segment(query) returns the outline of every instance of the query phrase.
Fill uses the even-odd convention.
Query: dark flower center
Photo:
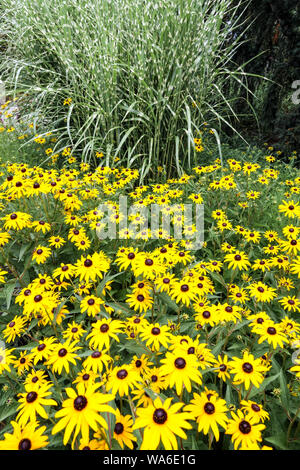
[[[30,450],[32,445],[31,441],[29,439],[25,438],[20,441],[18,446],[18,450],[27,451],[25,450]]]
[[[97,358],[101,357],[101,352],[97,351],[96,351],[92,353],[91,357],[93,358]]]
[[[152,266],[154,263],[152,259],[146,259],[145,261],[145,265],[148,266]]]
[[[160,333],[160,329],[156,327],[154,327],[153,329],[152,327],[151,333],[154,335],[159,335]]]
[[[241,260],[241,256],[239,255],[235,255],[234,259],[237,261],[240,261]]]
[[[202,314],[203,318],[207,319],[210,318],[211,314],[210,312],[206,310],[206,312],[205,310]]]
[[[271,335],[275,335],[276,333],[276,329],[273,327],[268,327],[267,332],[267,333]]]
[[[100,330],[102,333],[106,333],[109,329],[109,325],[107,324],[103,324],[102,326],[101,324]]]
[[[58,353],[59,357],[63,357],[66,356],[67,352],[68,351],[64,348],[61,348],[63,349],[60,349]]]
[[[205,413],[209,414],[209,415],[214,413],[215,411],[215,407],[212,403],[208,402],[204,405],[204,409]]]
[[[183,284],[180,289],[181,289],[182,292],[187,292],[189,289],[188,285],[184,284]]]
[[[73,403],[74,408],[78,411],[82,411],[87,405],[87,400],[85,396],[80,395],[78,396],[77,396]]]
[[[242,420],[239,425],[239,430],[240,430],[242,434],[249,434],[251,431],[251,427],[250,423],[244,420]]]
[[[93,263],[92,264],[92,260],[88,259],[87,258],[84,262],[84,266],[87,267],[91,267]]]
[[[177,369],[181,369],[185,368],[186,364],[186,363],[185,359],[184,359],[180,357],[178,359],[177,357],[174,363],[174,364]]]
[[[115,424],[114,432],[118,435],[123,433],[124,427],[122,423],[119,422]]]
[[[259,412],[260,411],[260,407],[256,404],[252,404],[251,407],[255,412]]]
[[[153,421],[157,424],[164,424],[167,420],[168,416],[166,411],[164,409],[160,408],[157,408],[153,414]]]
[[[128,372],[124,369],[122,369],[117,372],[117,377],[121,380],[125,379],[128,375]]]
[[[253,372],[253,368],[252,364],[251,364],[247,362],[245,362],[244,364],[243,362],[242,368],[245,373],[249,373]]]
[[[38,396],[36,392],[34,390],[33,392],[29,392],[26,397],[27,404],[28,403],[32,403],[36,400]]]

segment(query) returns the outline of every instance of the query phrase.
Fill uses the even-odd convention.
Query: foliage
[[[0,337],[3,342],[0,364],[0,448],[99,449],[139,448],[224,449],[299,448],[299,367],[294,353],[299,347],[299,261],[300,177],[291,160],[288,166],[278,162],[279,156],[270,149],[236,153],[234,157],[215,158],[205,164],[202,151],[192,172],[179,178],[166,180],[146,186],[138,186],[139,170],[99,166],[93,173],[87,164],[72,161],[61,167],[31,167],[25,163],[3,163],[0,190],[2,205],[0,241],[1,246]],[[166,200],[174,215],[171,219],[173,228],[182,204],[202,202],[204,201],[205,235],[203,248],[193,251],[190,236],[177,240],[163,232],[155,234],[140,227],[139,213],[154,201],[166,209]],[[126,195],[137,211],[130,216],[129,232],[112,239],[99,237],[99,225],[107,223],[105,213],[98,206],[99,200],[110,208],[110,218],[121,221],[119,198]],[[45,400],[40,408],[31,407],[39,398]],[[164,412],[173,425],[166,429]],[[84,425],[85,410],[89,414],[88,425]]]
[[[25,108],[37,113],[36,122],[43,116],[47,129],[60,134],[55,149],[57,153],[66,145],[79,152],[83,161],[92,161],[96,151],[104,153],[107,166],[115,155],[128,167],[135,161],[144,175],[160,163],[168,168],[169,176],[180,167],[191,169],[191,152],[195,134],[207,120],[218,130],[223,126],[232,129],[232,120],[238,117],[235,110],[239,99],[233,84],[247,90],[246,77],[242,64],[236,65],[232,59],[238,50],[248,25],[240,19],[241,13],[236,13],[241,2],[233,5],[231,0],[179,0],[169,0],[150,2],[142,0],[119,1],[99,0],[92,2],[85,0],[26,0],[18,1],[4,0],[2,19],[4,57],[1,66],[1,73],[9,92],[22,93]]]

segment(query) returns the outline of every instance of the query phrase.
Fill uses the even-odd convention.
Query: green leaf
[[[252,390],[249,396],[249,399],[251,399],[258,394],[263,392],[270,383],[271,383],[279,377],[280,373],[278,373],[274,375],[265,379],[262,383],[260,387],[257,389],[258,388],[252,389]]]
[[[27,250],[31,245],[31,243],[27,244],[26,244],[22,246],[21,247],[20,249],[18,261],[20,261]]]
[[[286,410],[287,409],[289,408],[289,398],[287,385],[286,380],[282,369],[279,374],[279,378],[280,384],[281,394],[280,396],[282,404]]]
[[[7,311],[10,307],[11,303],[11,301],[15,287],[17,283],[17,281],[16,280],[12,280],[10,285],[6,288],[6,295]]]
[[[179,307],[176,303],[176,302],[171,299],[166,293],[162,292],[161,292],[157,294],[158,298],[162,300],[162,302],[168,306],[171,310],[177,313],[179,312]]]
[[[285,433],[281,433],[273,436],[267,437],[264,439],[269,443],[275,446],[275,447],[283,450],[287,450],[286,441],[286,435]]]
[[[17,410],[18,404],[13,404],[15,405],[7,406],[3,407],[3,408],[0,412],[0,422],[3,421],[9,417],[15,414],[16,414]]]

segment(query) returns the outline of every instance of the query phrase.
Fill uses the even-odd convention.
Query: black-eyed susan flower
[[[228,358],[227,354],[222,356],[218,355],[217,359],[214,362],[214,372],[217,373],[218,377],[219,378],[223,380],[224,382],[228,379],[230,378],[230,370],[231,366],[228,362]]]
[[[115,414],[115,410],[108,403],[114,399],[114,395],[101,393],[97,390],[101,384],[91,384],[86,387],[82,383],[78,383],[76,392],[73,388],[66,388],[65,390],[68,397],[62,404],[62,409],[56,413],[55,418],[60,420],[55,425],[52,430],[52,434],[56,434],[64,429],[64,433],[63,442],[65,446],[68,443],[73,432],[73,443],[80,432],[83,439],[89,440],[89,429],[91,428],[96,432],[99,426],[107,429],[107,423],[100,413],[105,412]]]
[[[258,344],[260,344],[264,341],[267,341],[275,350],[278,346],[280,347],[284,347],[284,343],[289,343],[285,333],[283,332],[282,325],[273,323],[272,321],[266,321],[261,324],[254,327],[253,331],[260,336],[258,340]]]
[[[146,324],[140,332],[140,336],[143,341],[146,341],[146,346],[151,348],[156,351],[159,351],[161,345],[166,348],[167,348],[170,341],[171,334],[168,325],[161,325],[158,323],[153,324]]]
[[[87,386],[91,383],[91,384],[95,383],[97,377],[97,373],[95,373],[91,370],[86,370],[83,368],[84,369],[80,371],[76,378],[73,382],[75,384],[79,383],[83,383],[86,387]]]
[[[79,280],[87,282],[91,281],[95,281],[97,277],[101,279],[104,273],[108,271],[110,266],[110,261],[108,257],[102,252],[96,252],[92,255],[88,255],[87,257],[82,256],[75,264],[75,275],[79,277]]]
[[[249,287],[248,285],[247,289],[249,290],[249,294],[256,299],[257,302],[266,302],[268,303],[272,301],[277,296],[276,291],[276,289],[268,286],[260,281],[252,283]]]
[[[2,217],[2,220],[4,220],[4,229],[7,230],[13,229],[14,230],[22,230],[23,228],[30,227],[31,225],[31,217],[29,214],[17,211],[16,212],[9,214],[4,217]]]
[[[32,358],[30,354],[28,354],[26,350],[25,351],[21,351],[19,358],[15,361],[14,366],[17,370],[17,374],[21,376],[24,372],[29,370],[32,364]]]
[[[241,410],[248,416],[253,418],[253,423],[256,422],[256,423],[263,422],[269,419],[269,413],[263,409],[262,405],[250,400],[242,400],[240,404],[241,406]]]
[[[51,255],[51,250],[49,247],[41,246],[43,245],[38,245],[34,251],[32,257],[32,259],[36,261],[39,264],[43,264]]]
[[[182,302],[183,304],[188,306],[196,297],[196,292],[195,283],[191,284],[184,280],[180,281],[176,281],[172,282],[171,288],[170,291],[170,297],[176,301],[177,303]]]
[[[60,281],[67,280],[71,279],[74,275],[75,273],[75,269],[73,265],[69,263],[67,264],[61,263],[60,267],[56,268],[53,272],[53,276],[54,278],[58,278]]]
[[[46,364],[50,366],[53,371],[61,375],[63,368],[67,374],[70,370],[70,364],[76,365],[76,360],[80,360],[79,355],[78,357],[77,351],[82,348],[77,345],[77,341],[72,341],[68,340],[63,343],[54,344],[50,355],[47,360]]]
[[[225,433],[231,435],[231,438],[234,444],[234,449],[238,449],[240,445],[241,446],[250,446],[257,443],[262,441],[262,437],[261,432],[267,427],[263,424],[257,424],[256,420],[252,416],[246,415],[240,410],[237,410],[237,413],[231,412],[232,418],[229,420],[226,431]]]
[[[96,348],[100,350],[100,351],[104,348],[109,349],[111,340],[113,339],[118,342],[119,342],[118,334],[122,332],[124,325],[122,321],[109,319],[104,318],[104,319],[98,321],[93,324],[92,329],[88,336],[87,335],[86,340],[90,339],[89,344],[91,348]]]
[[[27,322],[26,318],[16,315],[6,326],[6,327],[2,332],[3,335],[7,342],[9,343],[14,341],[16,337],[20,337],[25,330],[25,326]]]
[[[95,317],[101,311],[101,307],[104,303],[104,302],[101,298],[97,297],[94,295],[89,295],[85,297],[81,301],[80,305],[80,309],[82,313],[85,313],[90,316]]]
[[[120,397],[124,396],[128,396],[129,391],[134,388],[138,387],[138,385],[141,381],[140,374],[130,365],[123,365],[121,366],[117,366],[112,369],[109,373],[107,380],[105,384],[106,389],[115,395],[118,393]]]
[[[31,226],[35,232],[41,232],[44,234],[50,231],[51,230],[51,226],[49,223],[42,220],[38,221],[33,221],[31,224]]]
[[[52,383],[46,383],[42,384],[36,383],[37,384],[31,383],[25,385],[25,392],[19,393],[18,396],[20,397],[18,400],[20,404],[16,410],[20,410],[16,418],[20,425],[25,425],[29,421],[36,421],[37,414],[38,415],[45,419],[48,419],[48,414],[44,407],[47,406],[56,406],[57,402],[51,398],[46,398],[51,396],[51,391],[48,390],[52,387]]]
[[[247,270],[250,266],[250,264],[248,256],[242,251],[236,250],[236,251],[232,253],[228,253],[225,257],[224,261],[228,264],[228,268],[231,269]]]
[[[260,358],[255,359],[253,355],[245,351],[242,358],[233,357],[229,364],[230,364],[230,373],[234,375],[234,383],[239,384],[243,383],[247,391],[252,383],[258,389],[264,378],[264,373],[268,370],[261,362]]]
[[[91,371],[99,374],[103,372],[104,366],[107,370],[109,365],[109,364],[112,360],[105,350],[100,351],[98,350],[93,350],[95,351],[91,351],[87,358],[86,358],[83,363],[83,367],[87,372]]]
[[[163,403],[158,396],[152,405],[150,405],[146,408],[138,408],[136,411],[137,417],[132,430],[144,428],[143,441],[140,450],[156,450],[161,441],[166,450],[177,450],[178,448],[177,436],[183,439],[187,439],[187,436],[183,429],[191,429],[191,424],[186,421],[193,418],[190,413],[179,411],[184,405],[183,403],[177,403],[171,404],[173,398],[167,398]]]
[[[138,440],[134,435],[132,430],[133,422],[133,418],[129,415],[123,416],[117,408],[116,413],[116,420],[114,428],[113,438],[117,441],[122,449],[124,449],[124,445],[131,449],[135,446],[132,444]]]
[[[51,336],[50,337],[39,340],[39,344],[31,350],[31,356],[33,360],[34,365],[41,361],[47,360],[50,356],[52,352],[54,349],[56,341],[56,337]]]
[[[27,450],[35,450],[39,449],[46,448],[49,443],[48,436],[44,434],[46,430],[46,426],[39,427],[39,423],[35,421],[31,421],[24,425],[21,424],[20,422],[12,421],[11,424],[13,428],[13,433],[4,433],[4,439],[0,441],[0,450],[18,450],[22,451]]]
[[[55,248],[59,248],[63,246],[66,242],[64,238],[59,236],[51,236],[49,239],[49,245]]]
[[[11,370],[10,365],[14,364],[16,358],[11,353],[15,350],[13,349],[6,349],[4,346],[3,348],[0,344],[0,375],[3,374],[4,371],[7,371],[9,374]]]
[[[198,369],[199,365],[196,355],[187,353],[182,350],[176,350],[173,352],[167,352],[165,357],[162,361],[161,372],[165,378],[165,385],[171,388],[175,387],[177,395],[180,395],[184,386],[190,393],[192,388],[192,381],[198,384],[202,383],[201,373]]]
[[[283,200],[282,202],[283,203],[279,205],[279,212],[290,218],[293,218],[300,217],[300,208],[299,203],[297,203],[292,200],[287,201]]]
[[[215,437],[216,441],[218,441],[220,436],[218,424],[225,429],[227,425],[228,420],[227,413],[228,409],[225,400],[214,395],[212,395],[208,398],[206,393],[204,391],[200,396],[197,392],[193,394],[193,398],[190,402],[190,404],[185,407],[184,410],[190,412],[193,417],[195,418],[198,425],[198,431],[202,432],[206,435],[211,429]]]
[[[29,372],[24,382],[24,384],[34,384],[38,383],[40,385],[44,384],[48,382],[49,384],[49,380],[47,374],[47,373],[42,370],[31,370],[30,374]]]
[[[146,292],[141,293],[141,292],[136,291],[131,294],[128,294],[127,297],[126,301],[129,305],[131,309],[132,308],[136,311],[143,312],[147,312],[147,310],[151,309],[151,308],[153,304],[153,298]]]
[[[63,338],[68,339],[71,341],[79,341],[79,340],[86,332],[87,331],[83,329],[82,325],[73,321],[72,323],[68,323],[68,324],[67,328],[63,331]]]
[[[278,301],[282,306],[284,309],[289,311],[296,312],[300,312],[300,300],[294,296],[287,296],[280,299]]]

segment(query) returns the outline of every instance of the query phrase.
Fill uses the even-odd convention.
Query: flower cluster
[[[296,170],[272,160],[257,162],[249,158],[237,160],[230,158],[223,167],[220,161],[196,166],[191,174],[160,183],[137,186],[138,170],[128,168],[100,166],[92,170],[89,165],[73,162],[63,169],[34,167],[21,163],[3,164],[1,168],[0,201],[1,205],[0,250],[1,257],[0,378],[1,397],[0,414],[5,413],[4,426],[0,431],[0,449],[32,450],[41,448],[104,449],[229,449],[252,450],[289,447],[298,442],[300,360],[295,357],[295,349],[300,348],[299,297],[300,260],[300,207],[299,203],[300,177]],[[137,230],[143,218],[142,208],[155,203],[172,218],[172,229],[183,223],[180,214],[185,203],[205,206],[205,242],[201,249],[194,251],[190,236],[197,230],[194,222],[183,230],[185,238],[179,239],[161,229],[154,233]],[[136,210],[129,215],[131,226],[114,239],[99,238],[97,231],[105,225],[106,215],[99,205],[110,207],[109,218],[119,224],[123,216],[119,202],[119,195],[127,195]],[[201,150],[201,139],[195,143]]]

